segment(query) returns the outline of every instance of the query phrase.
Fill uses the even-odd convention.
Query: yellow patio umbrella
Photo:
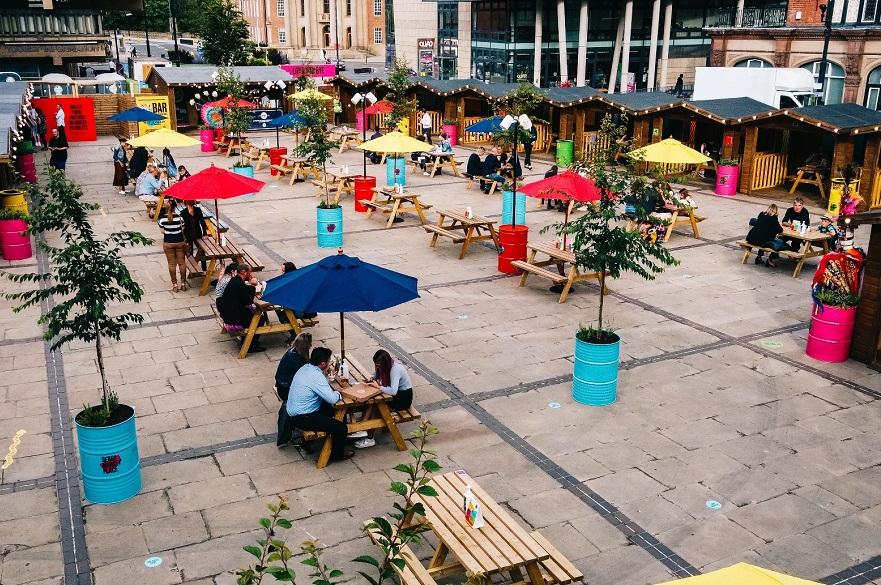
[[[201,141],[166,128],[162,128],[132,139],[127,143],[134,147],[159,147],[163,148],[180,147],[200,145]]]
[[[375,139],[367,141],[360,145],[361,149],[373,152],[386,153],[399,153],[422,152],[432,149],[431,145],[419,140],[406,135],[400,132],[395,131]]]
[[[667,582],[660,585],[820,585],[816,582],[796,577],[741,562],[725,568],[699,575]]]
[[[627,155],[638,160],[666,164],[700,164],[712,160],[705,155],[672,138],[668,138],[658,142],[632,151]]]
[[[308,89],[304,90],[294,93],[290,95],[290,99],[299,100],[310,98],[315,98],[326,101],[334,98],[331,96],[320,92],[313,88]]]

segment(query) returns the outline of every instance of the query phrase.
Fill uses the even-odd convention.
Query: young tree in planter
[[[384,99],[392,103],[392,109],[386,116],[386,122],[390,128],[397,126],[405,119],[409,119],[409,117],[415,110],[415,100],[408,100],[406,93],[409,88],[414,84],[409,80],[410,70],[407,61],[399,58],[395,60],[394,67],[385,84],[388,88],[388,92]]]
[[[13,311],[17,312],[53,299],[56,303],[37,321],[48,326],[43,338],[52,341],[51,349],[56,350],[66,343],[76,340],[95,344],[96,360],[102,384],[101,408],[86,407],[76,421],[85,426],[105,426],[116,406],[115,394],[109,388],[104,369],[102,340],[106,338],[118,341],[129,323],[143,323],[143,315],[131,312],[113,316],[109,310],[111,304],[140,301],[144,291],[133,279],[120,254],[122,249],[138,245],[150,245],[152,240],[137,232],[126,231],[114,232],[104,239],[97,238],[89,218],[89,212],[98,209],[98,205],[81,201],[83,191],[60,172],[50,168],[48,185],[43,193],[36,194],[44,200],[29,216],[29,233],[36,235],[55,231],[63,244],[57,247],[38,239],[38,247],[45,252],[52,267],[51,272],[18,274],[0,270],[0,275],[16,283],[34,283],[38,288],[22,292],[2,293],[5,298],[21,302]]]
[[[634,161],[630,160],[624,170],[618,170],[611,165],[619,146],[616,141],[626,134],[625,120],[619,125],[614,123],[611,116],[607,114],[601,124],[600,134],[609,138],[597,142],[610,145],[598,155],[596,151],[580,163],[601,191],[601,199],[594,205],[588,205],[585,215],[567,224],[557,223],[544,230],[552,229],[559,235],[566,234],[572,245],[578,268],[586,272],[598,272],[600,290],[605,290],[606,270],[613,279],[625,272],[633,272],[648,280],[652,280],[667,266],[678,265],[678,261],[660,243],[651,243],[643,237],[639,230],[629,230],[625,227],[629,218],[624,212],[622,196],[625,200],[640,195],[646,181],[634,173]],[[608,328],[603,320],[604,294],[600,294],[596,328],[583,328],[579,333],[579,339],[601,343],[617,341],[617,335]],[[635,213],[637,221],[650,221],[646,214],[637,204]]]
[[[250,125],[247,108],[241,107],[239,102],[245,99],[245,84],[238,73],[231,67],[218,67],[217,89],[219,93],[228,95],[229,107],[225,116],[226,132],[236,137],[239,144],[239,159],[233,166],[240,167],[252,166],[250,161],[244,161],[244,151],[241,138],[242,133],[248,130]]]
[[[312,164],[322,168],[322,175],[326,177],[326,163],[332,160],[332,150],[340,146],[340,140],[331,140],[327,128],[328,118],[326,109],[322,100],[317,97],[308,97],[299,101],[299,111],[306,123],[308,135],[306,140],[296,148],[296,152],[299,156],[309,159]],[[323,201],[319,204],[319,208],[327,209],[340,207],[339,205],[331,202],[329,198],[329,192],[326,179],[324,189],[325,195]]]
[[[538,90],[530,83],[521,83],[515,91],[504,98],[491,104],[493,111],[495,115],[510,115],[516,119],[524,113],[531,118],[533,122],[543,123],[544,121],[533,117],[534,112],[543,102],[545,93]],[[492,138],[492,143],[504,147],[512,147],[515,141],[514,129],[496,131]],[[524,144],[532,140],[532,135],[518,124],[516,127],[517,131],[517,144]]]

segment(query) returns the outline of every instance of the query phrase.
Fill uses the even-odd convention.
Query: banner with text
[[[168,97],[155,95],[140,94],[135,96],[137,106],[159,115],[166,116],[165,120],[150,122],[138,122],[139,134],[144,135],[152,131],[162,128],[172,129],[170,118],[170,109]]]
[[[56,120],[57,104],[61,105],[65,115],[65,132],[68,142],[97,141],[97,131],[95,121],[94,103],[92,98],[82,97],[80,98],[38,98],[32,100],[33,105],[41,111],[46,119],[46,123],[48,134],[56,127]]]

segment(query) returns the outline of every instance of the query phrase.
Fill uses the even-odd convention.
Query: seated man
[[[250,325],[254,313],[249,307],[253,304],[256,290],[257,279],[251,277],[251,267],[247,264],[239,264],[236,270],[237,274],[229,280],[222,296],[217,299],[217,307],[222,319],[227,324],[240,326],[247,329]],[[266,348],[259,344],[259,335],[255,335],[249,348],[248,353],[266,351]],[[266,316],[263,315],[258,325],[266,324]]]
[[[476,152],[471,154],[467,162],[465,176],[470,179],[476,176],[481,176],[483,171],[483,158],[486,152],[485,147],[478,147]]]
[[[484,177],[503,183],[505,181],[504,177],[499,174],[499,169],[501,166],[499,159],[500,150],[498,146],[494,146],[484,161],[483,172]],[[481,181],[481,187],[485,193],[489,194],[490,186]]]
[[[157,167],[149,166],[138,178],[136,185],[136,194],[141,201],[150,202],[158,202],[161,191],[163,187],[160,170]]]
[[[368,157],[373,164],[379,164],[382,159],[382,155],[377,152],[368,152]],[[374,133],[370,136],[370,140],[373,140],[382,137],[379,126],[374,127]]]
[[[796,197],[793,201],[793,206],[787,209],[781,222],[781,225],[784,229],[784,235],[786,230],[794,228],[794,222],[810,226],[810,219],[808,210],[804,208],[804,200],[800,197]],[[781,236],[781,238],[789,247],[793,251],[798,252],[802,244],[802,240],[795,238]]]
[[[331,461],[340,461],[348,459],[354,455],[354,451],[345,449],[345,441],[349,430],[345,423],[334,418],[334,404],[342,399],[340,393],[331,388],[325,374],[330,365],[331,350],[323,347],[317,347],[312,350],[308,364],[302,366],[293,377],[286,405],[292,426],[303,430],[327,432],[331,437]]]

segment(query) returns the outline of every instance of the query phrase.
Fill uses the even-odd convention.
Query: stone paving
[[[879,373],[857,363],[824,364],[803,355],[810,312],[810,267],[796,280],[785,262],[778,270],[741,263],[736,241],[768,199],[716,197],[702,184],[695,192],[704,220],[699,240],[679,230],[667,244],[681,263],[649,283],[628,274],[612,282],[605,310],[623,341],[618,403],[602,408],[583,407],[570,399],[574,330],[595,318],[597,287],[581,283],[562,306],[543,281],[532,277],[524,288],[496,269],[496,252],[477,244],[459,261],[457,247],[441,241],[434,249],[413,215],[386,231],[384,221],[354,213],[351,198],[345,199],[345,252],[419,278],[421,299],[382,312],[347,315],[347,349],[364,362],[381,345],[403,360],[412,374],[417,406],[440,430],[433,445],[445,470],[464,468],[526,527],[539,530],[584,572],[591,585],[656,583],[743,561],[830,583],[881,583],[881,421]],[[258,518],[280,493],[290,500],[291,543],[315,537],[327,545],[326,562],[346,570],[346,580],[361,581],[349,559],[376,550],[359,531],[362,520],[390,509],[391,468],[409,457],[395,450],[387,434],[351,460],[316,470],[313,457],[273,445],[277,401],[270,391],[275,367],[285,348],[281,336],[264,336],[268,351],[239,361],[234,343],[220,334],[208,304],[195,290],[172,294],[160,245],[129,251],[125,260],[147,293],[139,308],[146,319],[106,349],[110,383],[124,401],[136,406],[144,485],[141,495],[119,505],[101,506],[81,500],[69,418],[98,395],[93,349],[75,345],[50,355],[37,322],[39,308],[13,315],[9,301],[0,301],[0,449],[4,453],[16,431],[27,430],[0,487],[0,584],[232,584],[235,570],[250,561],[242,546],[253,541]],[[331,253],[315,246],[314,186],[272,181],[256,196],[220,202],[232,235],[267,265],[262,278],[273,277],[284,259],[304,265]],[[72,147],[68,172],[102,208],[94,217],[99,232],[130,228],[159,238],[141,203],[111,188],[110,137]],[[483,195],[447,173],[430,180],[419,173],[406,178],[426,203],[500,217],[500,197]],[[173,152],[192,171],[233,162],[190,148]],[[318,341],[338,350],[338,319],[328,314],[313,331]],[[530,237],[561,216],[529,206]],[[345,152],[334,160],[359,169],[361,153]],[[540,178],[549,165],[546,158],[530,175]],[[368,172],[384,178],[384,168],[368,165]],[[162,558],[161,566],[147,568],[148,557]],[[869,230],[860,230],[857,243],[865,244]]]

